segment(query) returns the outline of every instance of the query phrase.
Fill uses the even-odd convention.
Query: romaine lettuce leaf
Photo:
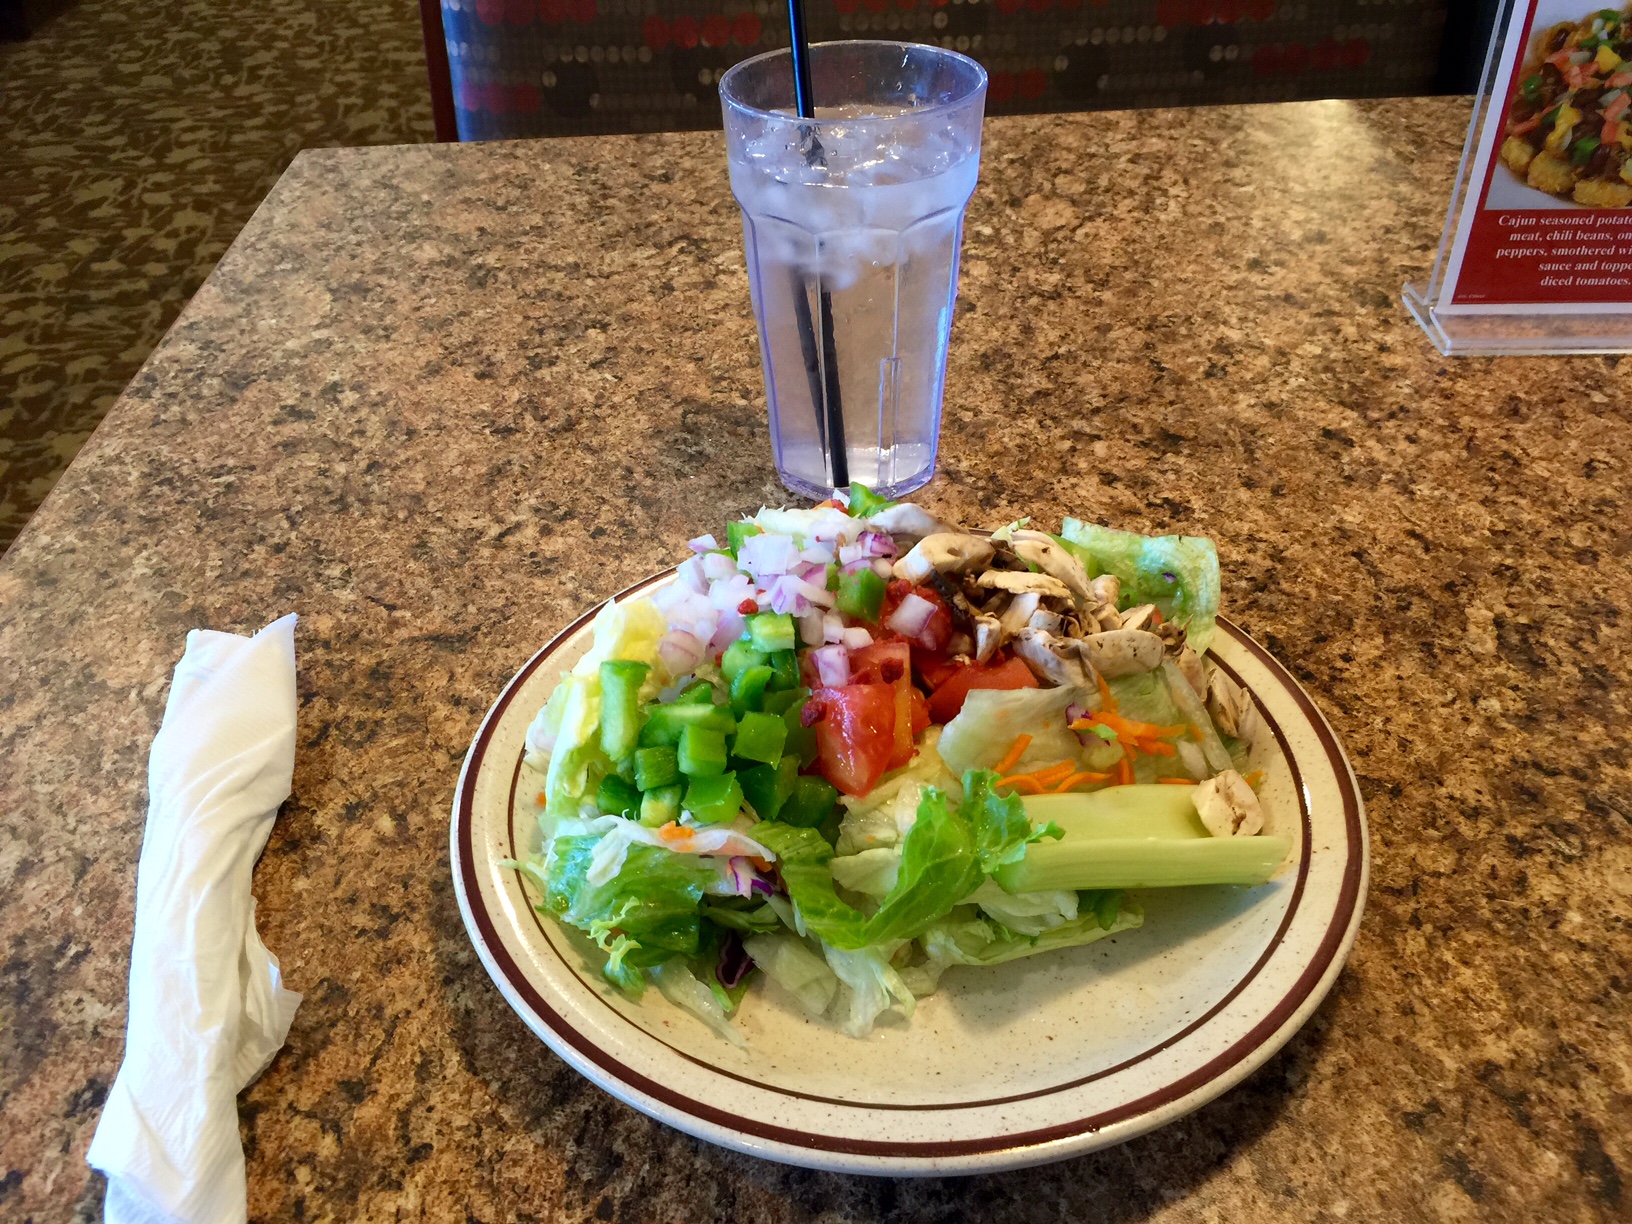
[[[543,874],[545,889],[543,910],[590,935],[609,956],[603,974],[627,994],[638,998],[645,982],[640,970],[659,965],[674,956],[691,957],[698,953],[700,929],[699,909],[706,885],[715,874],[692,857],[645,845],[631,846],[621,872],[599,886],[587,882],[598,838],[594,836],[560,836],[552,842]]]
[[[965,801],[954,809],[941,790],[926,787],[913,825],[902,843],[896,880],[871,916],[864,915],[838,897],[831,868],[832,850],[817,832],[768,821],[754,826],[755,837],[778,857],[782,880],[806,929],[837,950],[856,950],[894,940],[912,939],[974,891],[987,873],[1023,857],[1027,842],[1047,831],[1034,833],[1018,796],[999,796],[992,789],[996,777],[988,771],[969,771],[964,777]]]
[[[1123,608],[1153,602],[1165,617],[1185,626],[1188,643],[1200,654],[1213,638],[1221,593],[1221,580],[1216,545],[1206,537],[1159,536],[1151,537],[1102,527],[1066,517],[1058,541],[1083,562],[1091,578],[1109,572],[1120,579]]]

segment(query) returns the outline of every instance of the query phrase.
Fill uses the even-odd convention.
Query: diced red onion
[[[764,533],[747,538],[738,551],[738,567],[760,581],[767,578],[788,573],[799,560],[799,549],[790,537]]]
[[[806,581],[811,581],[819,576],[825,585],[827,562],[819,564],[806,561],[802,561],[789,571],[794,576]]]
[[[701,558],[703,572],[710,582],[737,576],[738,572],[735,561],[725,553],[711,552]]]
[[[744,599],[756,598],[755,588],[751,580],[742,575],[733,575],[732,577],[720,579],[711,584],[709,591],[709,601],[713,607],[721,611],[736,609]]]
[[[868,555],[886,558],[893,558],[898,555],[898,549],[892,537],[887,533],[875,531],[864,531],[858,539],[857,544],[867,550]]]
[[[715,654],[724,650],[733,642],[740,638],[745,627],[745,617],[733,609],[721,613],[715,630],[708,643],[707,649],[710,654]]]
[[[802,597],[797,587],[798,579],[782,576],[775,579],[769,588],[770,606],[771,610],[778,613],[787,613],[799,617],[809,611],[809,602]]]
[[[778,612],[789,612],[797,616],[802,615],[813,605],[825,608],[835,603],[833,594],[794,575],[784,575],[777,578],[771,587],[772,609]]]
[[[842,618],[836,613],[830,611],[823,615],[824,641],[828,644],[842,642],[844,633],[844,626]]]
[[[842,645],[829,645],[813,651],[811,657],[816,666],[819,678],[823,687],[839,687],[849,684],[851,672],[848,650]]]
[[[833,562],[835,553],[830,545],[814,544],[801,551],[800,556],[801,561],[823,567]]]
[[[871,645],[873,641],[872,635],[867,629],[860,627],[844,628],[841,641],[845,647],[852,650],[861,649]]]
[[[717,551],[719,546],[713,534],[706,534],[688,541],[688,547],[694,552],[700,554]]]
[[[699,638],[689,632],[671,629],[659,643],[658,651],[660,659],[671,675],[678,675],[693,669],[704,657],[704,644]]]
[[[736,988],[755,967],[755,963],[746,951],[739,933],[735,931],[727,931],[721,945],[715,969],[715,979],[727,990]],[[745,886],[739,894],[746,896],[751,892],[751,886]]]
[[[699,557],[692,557],[678,565],[678,576],[681,582],[697,593],[707,595],[709,587],[702,562]]]
[[[909,592],[889,618],[887,622],[888,627],[905,637],[915,639],[921,635],[935,611],[935,605],[914,593]]]
[[[893,569],[888,560],[881,558],[873,558],[872,565],[875,573],[887,581],[893,577]]]
[[[808,646],[821,646],[825,639],[823,614],[818,611],[809,611],[797,617],[797,625],[801,643]]]

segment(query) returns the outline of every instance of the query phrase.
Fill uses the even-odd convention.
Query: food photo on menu
[[[1591,208],[1623,208],[1632,203],[1632,120],[1626,115],[1632,103],[1632,13],[1605,8],[1577,20],[1560,22],[1539,33],[1523,68],[1508,111],[1507,136],[1501,148],[1502,163],[1531,190]],[[1489,203],[1499,208],[1548,207],[1552,204],[1516,191],[1506,178],[1490,192]]]
[[[1632,10],[1555,1],[1203,0],[284,0],[274,5],[0,0],[0,1223],[229,1224],[340,1220],[560,1224],[1437,1224],[1631,1220],[1628,684],[1632,679]]]

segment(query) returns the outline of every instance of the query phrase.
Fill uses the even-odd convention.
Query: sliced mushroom
[[[893,567],[894,577],[916,583],[924,583],[932,572],[955,573],[985,565],[992,559],[995,550],[989,541],[981,537],[956,533],[938,532],[921,538],[907,554],[898,560]]]
[[[1033,628],[1026,628],[1015,638],[1015,651],[1039,680],[1056,687],[1092,687],[1096,684],[1094,667],[1088,655],[1084,641],[1079,639],[1062,639]]]
[[[1203,698],[1207,691],[1207,677],[1200,655],[1187,643],[1180,648],[1175,660],[1178,669],[1195,692],[1198,698]]]
[[[1045,533],[1031,530],[1017,530],[1012,534],[1011,545],[1017,556],[1064,584],[1069,590],[1078,607],[1089,607],[1101,601],[1095,599],[1085,567],[1079,560]]]
[[[1027,623],[1027,627],[1054,636],[1059,636],[1063,628],[1063,622],[1060,615],[1045,608],[1040,608],[1032,614]]]
[[[1165,621],[1149,630],[1161,638],[1168,653],[1176,658],[1186,644],[1186,632],[1183,626],[1171,621]]]
[[[1114,608],[1120,603],[1120,580],[1115,574],[1103,574],[1091,580],[1090,587],[1091,593],[1097,602],[1108,605]]]
[[[930,569],[924,582],[938,594],[950,613],[955,628],[965,633],[972,632],[974,619],[978,613],[958,585],[938,569]]]
[[[1211,834],[1216,837],[1257,835],[1263,829],[1263,813],[1256,794],[1236,770],[1226,769],[1214,777],[1195,786],[1192,797],[1198,815]]]
[[[977,583],[981,588],[1003,590],[1018,594],[1033,592],[1046,597],[1072,600],[1071,591],[1064,583],[1050,575],[1025,571],[1008,571],[988,570],[979,576]]]
[[[1125,625],[1121,616],[1113,606],[1105,605],[1094,610],[1092,614],[1097,623],[1098,630],[1102,632],[1114,630],[1126,627],[1135,627]]]
[[[1148,628],[1156,611],[1155,605],[1146,603],[1129,609],[1120,614],[1120,627],[1126,629],[1133,629],[1144,630]]]
[[[950,532],[952,528],[931,516],[920,507],[909,503],[903,502],[879,511],[866,520],[869,526],[876,530],[896,535],[919,539],[935,534]]]
[[[999,618],[1003,633],[1006,638],[1015,636],[1027,625],[1033,615],[1039,608],[1041,597],[1037,592],[1023,592],[1013,596]]]
[[[1089,658],[1096,669],[1108,679],[1140,674],[1161,667],[1163,655],[1162,640],[1154,634],[1138,630],[1120,629],[1114,631],[1096,634],[1083,639]]]
[[[995,617],[980,614],[974,620],[976,656],[976,662],[986,663],[995,653],[1002,641],[1003,633],[1001,622]]]
[[[1210,670],[1205,691],[1207,710],[1219,732],[1251,744],[1260,725],[1256,707],[1249,694],[1215,666]]]

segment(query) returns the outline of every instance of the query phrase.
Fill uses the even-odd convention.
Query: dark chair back
[[[884,38],[938,43],[978,58],[990,74],[988,114],[1427,93],[1446,86],[1440,48],[1447,3],[1471,5],[1477,0],[1074,0],[806,0],[811,39]],[[788,43],[786,4],[749,0],[421,0],[440,138],[465,140],[719,127],[718,78],[738,60]]]

